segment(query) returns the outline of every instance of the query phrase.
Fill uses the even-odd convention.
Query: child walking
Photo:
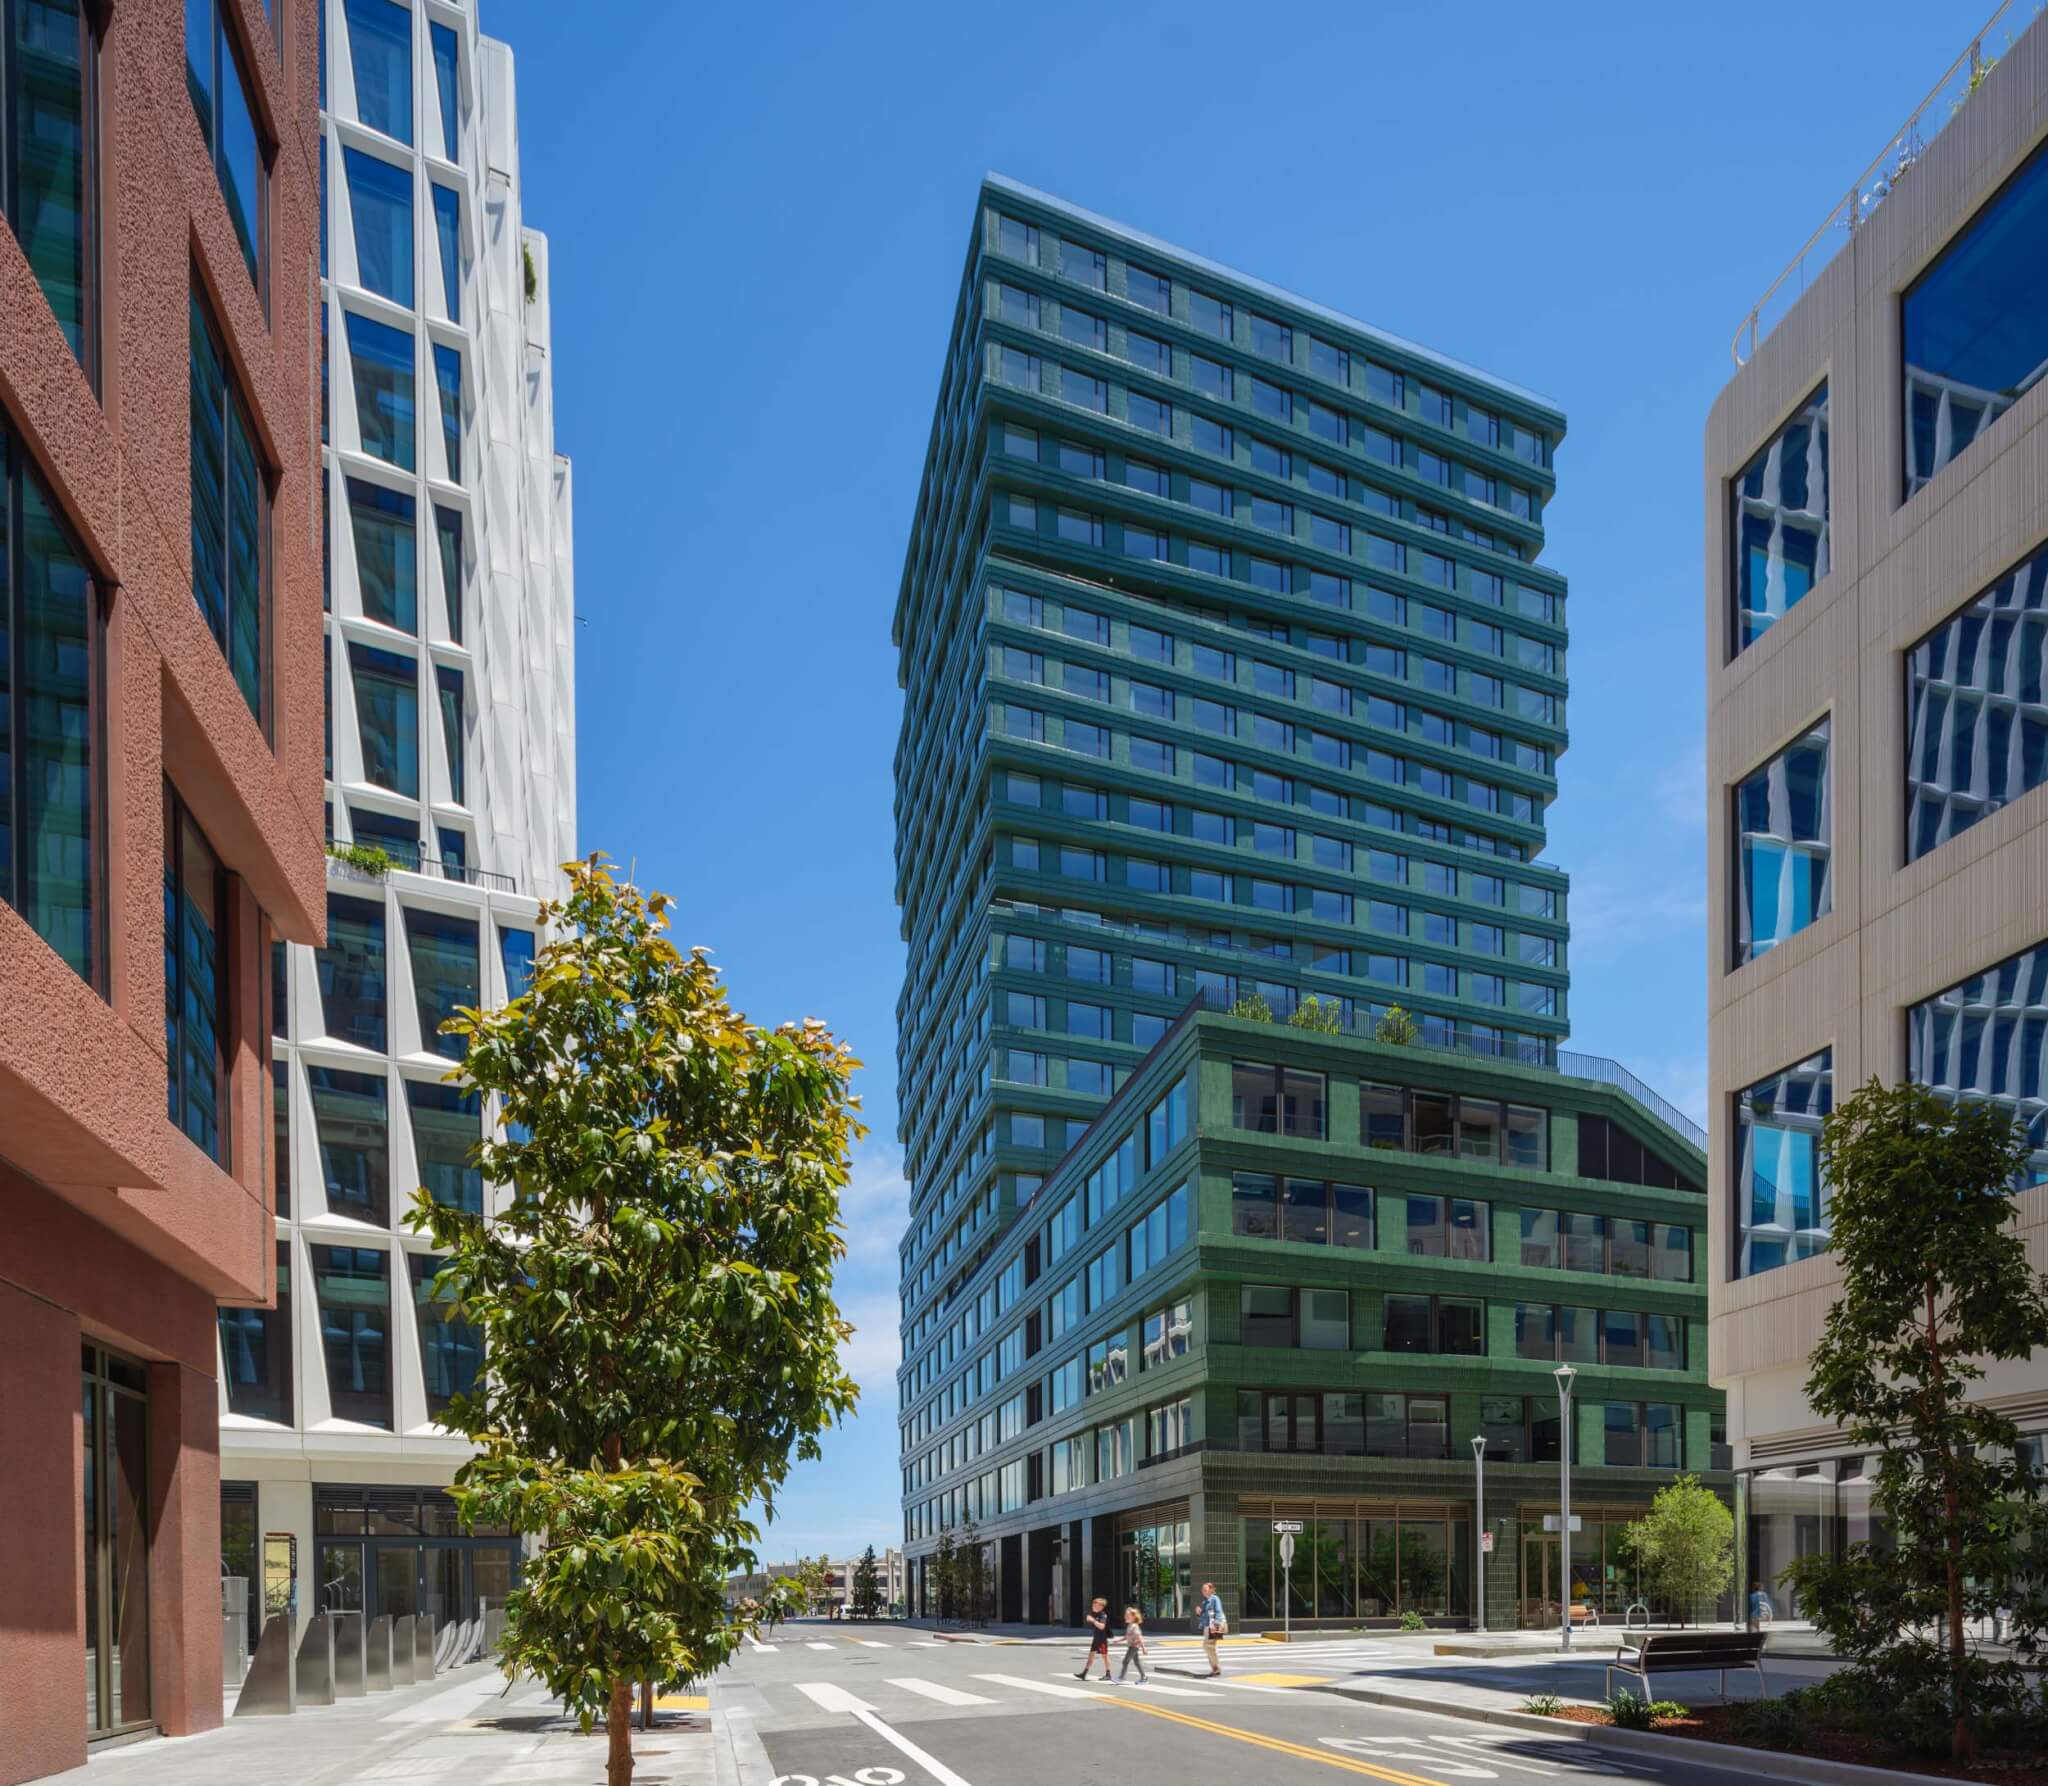
[[[1096,1596],[1086,1617],[1086,1625],[1089,1632],[1089,1648],[1082,1670],[1076,1675],[1077,1679],[1086,1680],[1096,1657],[1101,1659],[1103,1680],[1108,1681],[1111,1675],[1109,1655],[1110,1637],[1110,1619],[1105,1598]]]
[[[1119,1680],[1126,1679],[1135,1664],[1140,1683],[1144,1684],[1147,1679],[1143,1661],[1143,1654],[1146,1647],[1142,1630],[1142,1613],[1134,1606],[1128,1606],[1124,1614],[1124,1650]]]

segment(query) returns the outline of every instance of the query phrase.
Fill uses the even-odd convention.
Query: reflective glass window
[[[327,940],[315,953],[321,1000],[321,1034],[381,1053],[386,1048],[386,942],[384,905],[334,894],[328,900]]]
[[[409,634],[418,632],[417,594],[416,499],[367,480],[351,477],[346,480],[346,494],[364,616]]]
[[[269,492],[247,406],[229,368],[219,335],[195,288],[189,302],[191,535],[195,597],[251,712],[262,722],[267,712],[265,659],[269,586]]]
[[[1832,888],[1829,873],[1831,842],[1829,723],[1824,720],[1736,787],[1737,874],[1735,958],[1738,965],[1761,955],[1830,912]]]
[[[463,521],[460,512],[436,506],[434,515],[446,616],[450,640],[460,643],[464,638],[462,589],[463,579]]]
[[[2048,780],[2048,700],[2044,700],[2044,670],[2048,670],[2048,549],[2043,547],[1920,641],[1907,656],[1907,855],[1913,861]]]
[[[354,147],[344,146],[342,152],[354,228],[358,281],[366,289],[409,309],[414,303],[413,177],[410,171]],[[375,0],[383,6],[390,0]]]
[[[459,669],[445,665],[435,665],[436,690],[450,784],[450,796],[457,805],[466,803],[465,700],[463,672]]]
[[[90,985],[102,979],[101,857],[104,821],[96,739],[104,624],[95,582],[0,413],[0,896]]]
[[[390,1313],[389,1254],[381,1249],[315,1245],[310,1251],[332,1417],[390,1430],[393,1424],[389,1345]]]
[[[218,1325],[229,1414],[291,1426],[294,1417],[290,1240],[276,1241],[274,1308],[220,1307]]]
[[[365,125],[401,143],[412,143],[412,13],[394,0],[343,0],[356,98],[356,117]]]
[[[452,189],[434,183],[430,188],[433,206],[445,312],[450,321],[460,323],[462,317],[461,300],[461,259],[460,195]]]
[[[2048,284],[2048,148],[2036,153],[1974,217],[1905,293],[1901,303],[1902,376],[1906,422],[1903,496],[1910,497],[2026,393],[2048,369],[2048,309],[2041,297]]]
[[[353,312],[344,312],[362,450],[408,471],[415,468],[415,342],[410,334]]]
[[[97,53],[88,7],[83,0],[36,0],[19,8],[15,27],[0,47],[0,167],[12,175],[0,183],[0,208],[70,347],[89,374],[93,372],[97,314],[93,217],[95,193],[92,87]]]
[[[459,161],[459,134],[460,106],[457,38],[453,28],[430,20],[428,26],[442,130],[442,154],[450,163]]]
[[[407,1080],[405,1086],[420,1181],[437,1204],[481,1215],[483,1208],[483,1180],[473,1155],[481,1133],[481,1106],[476,1094],[448,1084]]]
[[[170,1120],[213,1161],[228,1165],[228,1138],[224,1123],[227,1087],[227,881],[219,860],[189,813],[167,783],[164,789],[164,858],[163,891],[167,1110]]]
[[[1737,1276],[1753,1275],[1827,1250],[1827,1216],[1819,1153],[1822,1124],[1832,1108],[1832,1049],[1827,1049],[1742,1091],[1735,1097]]]
[[[450,1059],[461,1060],[466,1052],[465,1037],[441,1034],[441,1025],[461,1007],[476,1008],[481,1004],[478,927],[474,922],[408,906],[403,913],[415,989],[422,1047]]]
[[[419,795],[417,663],[410,657],[351,641],[349,647],[365,779],[375,785],[414,799]]]
[[[506,981],[506,996],[508,1000],[524,996],[530,985],[535,959],[535,940],[533,932],[500,926],[499,933],[501,959]]]
[[[445,463],[449,480],[460,483],[462,475],[463,362],[459,350],[436,342],[433,346],[434,367],[439,398]]]
[[[1990,1103],[2003,1107],[2026,1132],[2033,1155],[2022,1177],[2034,1183],[2048,1181],[2048,1054],[2048,944],[2036,944],[1908,1009],[1908,1077],[1953,1102]]]
[[[380,1228],[390,1225],[388,1106],[384,1071],[364,1072],[309,1066],[307,1072],[328,1214],[350,1217]]]
[[[188,91],[216,172],[245,263],[260,292],[265,287],[261,269],[267,222],[267,149],[259,136],[245,78],[223,7],[215,0],[185,0],[185,42]]]
[[[483,1346],[481,1330],[458,1314],[452,1293],[435,1283],[445,1261],[430,1254],[409,1254],[408,1263],[428,1413],[437,1419],[455,1395],[469,1393],[481,1366]]]
[[[1754,642],[1828,573],[1830,556],[1827,388],[1825,382],[1740,472],[1730,487],[1736,651]]]

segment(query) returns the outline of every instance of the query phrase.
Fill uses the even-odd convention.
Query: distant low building
[[[758,1571],[728,1576],[727,1598],[735,1603],[746,1598],[762,1599],[778,1579],[797,1579],[801,1565],[797,1561],[770,1563]],[[884,1608],[903,1605],[906,1598],[906,1573],[902,1550],[891,1548],[876,1554],[880,1601]],[[827,1561],[827,1599],[832,1606],[842,1611],[851,1604],[854,1578],[861,1557],[857,1554]]]

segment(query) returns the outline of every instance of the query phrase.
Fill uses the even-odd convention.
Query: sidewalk
[[[187,1738],[159,1738],[102,1751],[81,1768],[50,1776],[51,1786],[219,1786],[236,1781],[258,1786],[338,1786],[359,1781],[371,1786],[587,1786],[603,1777],[607,1741],[601,1726],[585,1737],[537,1683],[525,1679],[510,1688],[492,1665],[478,1662],[414,1686],[282,1716],[229,1720],[222,1728]],[[636,1775],[672,1786],[715,1786],[714,1740],[702,1700],[661,1701],[656,1730],[635,1733]]]

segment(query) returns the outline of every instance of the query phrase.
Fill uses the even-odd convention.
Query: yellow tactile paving
[[[658,1694],[654,1702],[657,1708],[670,1710],[707,1711],[709,1703],[708,1696],[692,1695]]]
[[[1224,1678],[1248,1684],[1281,1687],[1319,1686],[1327,1684],[1331,1677],[1326,1675],[1279,1672],[1231,1673]]]

